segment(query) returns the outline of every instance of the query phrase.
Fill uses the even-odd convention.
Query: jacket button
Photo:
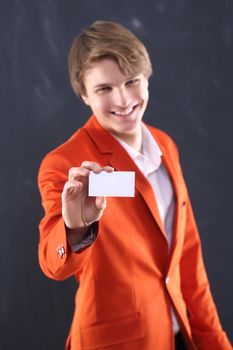
[[[170,281],[170,277],[168,275],[165,279],[166,286],[167,285],[168,285]]]
[[[56,249],[57,253],[60,258],[64,258],[63,257],[65,253],[65,250],[63,244],[59,244],[61,245],[58,245]]]

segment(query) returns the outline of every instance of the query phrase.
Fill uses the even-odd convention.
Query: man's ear
[[[83,95],[81,95],[81,98],[86,105],[89,106],[89,100],[87,96]]]

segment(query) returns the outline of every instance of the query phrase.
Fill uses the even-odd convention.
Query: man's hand
[[[100,165],[94,162],[88,161],[84,161],[81,165],[81,167],[74,167],[69,170],[68,181],[65,183],[62,194],[62,214],[66,227],[71,230],[75,230],[81,232],[85,232],[92,223],[100,219],[106,206],[106,197],[88,197],[88,178],[90,171],[97,173],[104,171],[111,172],[115,170],[110,166],[101,167]]]

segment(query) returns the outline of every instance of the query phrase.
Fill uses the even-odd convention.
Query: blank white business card
[[[134,197],[135,193],[135,172],[129,171],[116,171],[109,173],[104,171],[96,175],[94,172],[90,172],[89,177],[89,181],[88,196],[100,196],[123,197]]]

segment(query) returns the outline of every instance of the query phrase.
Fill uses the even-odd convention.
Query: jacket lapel
[[[173,267],[176,259],[178,255],[177,254],[173,254],[176,249],[181,245],[176,243],[178,243],[180,237],[179,232],[182,232],[182,225],[185,225],[185,222],[183,222],[185,219],[184,211],[186,206],[186,190],[183,184],[183,180],[181,179],[182,175],[178,168],[178,164],[179,160],[177,162],[173,160],[178,156],[172,150],[168,151],[168,145],[164,143],[162,138],[157,135],[154,131],[155,130],[148,127],[159,146],[163,154],[162,159],[164,165],[170,177],[173,187],[175,198],[176,203],[174,216],[173,235],[172,239],[172,243],[169,255],[168,268],[170,272]]]
[[[107,164],[113,166],[115,170],[120,171],[135,171],[135,184],[136,190],[142,197],[146,203],[158,226],[166,240],[166,236],[163,224],[161,220],[157,204],[152,187],[147,179],[136,165],[127,152],[111,134],[101,127],[96,118],[93,115],[85,125],[84,129],[92,139],[95,142],[96,146],[102,154],[102,158],[104,163],[103,165]]]

